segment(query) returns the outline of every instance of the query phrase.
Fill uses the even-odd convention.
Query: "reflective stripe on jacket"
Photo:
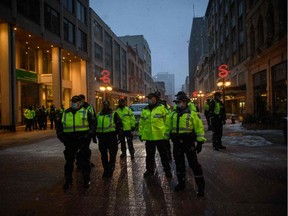
[[[132,111],[129,107],[126,106],[122,109],[118,107],[116,110],[116,111],[119,115],[122,121],[123,127],[123,131],[127,131],[131,130],[132,127],[135,127],[135,117]]]
[[[62,116],[62,120],[61,121],[63,125],[63,132],[74,132],[83,131],[87,131],[89,130],[88,113],[86,109],[82,107],[83,108],[79,109],[74,115],[72,112],[64,112]]]
[[[189,111],[184,113],[178,118],[179,113],[177,111],[173,111],[171,115],[168,118],[166,124],[166,135],[167,137],[170,133],[175,134],[177,134],[181,136],[181,134],[189,134],[193,132],[193,129],[196,136],[196,141],[203,142],[207,141],[206,140],[204,136],[204,127],[202,121],[195,112],[193,112]]]
[[[139,125],[139,134],[143,140],[151,140],[149,141],[156,140],[162,140],[165,138],[164,136],[166,129],[165,125],[167,113],[167,110],[164,105],[158,104],[151,110],[147,107],[143,109],[140,116]]]
[[[106,133],[116,131],[116,125],[114,121],[114,116],[115,112],[111,112],[113,113],[105,115],[99,113],[97,116],[97,126],[96,133]]]

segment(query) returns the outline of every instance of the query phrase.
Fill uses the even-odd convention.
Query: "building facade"
[[[72,95],[83,93],[87,94],[87,81],[88,39],[88,16],[89,0],[65,0],[60,2],[56,0],[25,0],[21,1],[13,0],[4,0],[0,2],[0,39],[1,43],[0,58],[1,63],[0,68],[0,97],[0,103],[1,127],[10,127],[11,130],[15,130],[15,126],[24,122],[23,113],[24,109],[30,106],[38,107],[42,105],[48,107],[52,104],[59,108],[62,103],[67,109]]]
[[[144,79],[144,91],[140,94],[146,95],[151,92],[155,91],[155,87],[153,83],[152,74],[151,57],[151,53],[148,42],[146,40],[143,35],[135,35],[133,36],[123,36],[119,37],[127,46],[131,46],[135,50],[136,50],[140,58],[143,60],[144,74],[143,81]]]
[[[287,115],[287,10],[287,1],[283,0],[274,1],[266,0],[210,0],[208,4],[205,16],[208,27],[208,56],[199,62],[199,72],[197,76],[199,85],[206,90],[206,97],[211,97],[212,93],[216,91],[223,91],[225,95],[226,109],[228,113],[235,113],[240,116],[251,115],[259,121],[264,121],[270,115],[279,118]],[[218,88],[219,81],[230,81],[231,86]]]

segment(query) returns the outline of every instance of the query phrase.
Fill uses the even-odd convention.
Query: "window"
[[[287,115],[287,61],[286,61],[272,67],[272,79],[273,105],[273,113],[280,117],[286,117]]]
[[[73,44],[75,44],[75,26],[70,22],[66,19],[64,18],[63,26],[64,28],[64,40],[69,42]]]
[[[255,50],[255,34],[253,24],[250,28],[250,34],[249,38],[250,44],[250,54],[253,54]]]
[[[94,56],[97,61],[102,62],[103,60],[103,48],[99,45],[96,43],[94,43],[94,47],[95,51],[94,49],[95,56]]]
[[[58,12],[52,8],[47,4],[45,2],[44,11],[45,11],[44,16],[45,16],[44,18],[45,28],[52,32],[53,33],[59,36],[60,36],[60,16]]]
[[[19,13],[20,13],[29,19],[38,24],[40,24],[40,5],[39,0],[17,0],[17,9]]]
[[[269,8],[268,6],[267,19],[266,17],[267,23],[267,43],[270,44],[272,43],[274,34],[274,11],[273,6],[270,2]]]
[[[80,1],[78,0],[77,3],[77,16],[78,20],[82,21],[81,22],[86,24],[86,9]]]
[[[86,51],[87,51],[87,34],[85,34],[82,30],[78,29],[78,46],[81,50]]]
[[[265,116],[267,108],[267,94],[266,90],[267,84],[266,70],[258,72],[254,75],[253,76],[254,94],[254,111],[255,117],[259,120],[261,120],[265,118]]]
[[[102,42],[103,42],[103,29],[101,25],[95,20],[94,21],[94,35],[96,39]]]
[[[49,51],[44,51],[43,49],[42,54],[42,56],[43,60],[42,58],[43,63],[42,74],[52,74],[52,58],[51,51],[47,50]]]
[[[63,0],[63,7],[69,11],[69,12],[74,13],[74,0]]]
[[[264,41],[264,36],[263,23],[262,16],[260,16],[258,20],[257,27],[257,37],[258,35],[257,40],[258,40],[257,43],[258,46],[256,47],[261,47],[263,45]]]
[[[112,38],[106,31],[105,33],[104,41],[105,51],[105,68],[109,70],[112,74],[113,65],[112,46]]]

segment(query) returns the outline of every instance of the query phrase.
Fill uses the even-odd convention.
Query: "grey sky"
[[[151,50],[152,62],[152,76],[160,72],[175,73],[175,89],[176,91],[180,90],[181,86],[185,82],[185,78],[188,74],[188,42],[190,35],[192,24],[193,14],[196,17],[204,16],[208,2],[208,0],[90,0],[90,6],[103,20],[112,30],[117,36],[134,35],[143,35],[149,44]],[[193,10],[193,3],[194,5],[194,13]]]

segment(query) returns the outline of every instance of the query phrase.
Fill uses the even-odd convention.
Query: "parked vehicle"
[[[141,113],[143,108],[147,106],[149,104],[147,103],[135,103],[130,106],[130,107],[132,111],[134,114],[136,122],[136,126],[135,127],[137,131],[138,129],[138,127]]]

